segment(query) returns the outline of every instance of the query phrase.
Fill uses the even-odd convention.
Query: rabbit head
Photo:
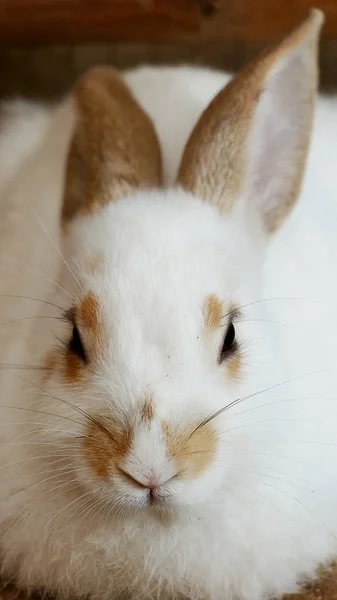
[[[161,152],[151,120],[138,104],[120,75],[112,68],[94,68],[77,83],[73,94],[76,122],[68,158],[63,207],[63,224],[67,259],[72,271],[64,274],[64,281],[73,296],[60,337],[63,343],[48,353],[47,397],[42,400],[45,405],[61,398],[63,414],[77,421],[78,434],[66,440],[81,483],[113,505],[133,510],[189,508],[216,497],[231,467],[231,453],[248,435],[243,429],[235,432],[235,420],[240,400],[277,381],[277,374],[283,365],[274,331],[260,324],[265,308],[259,300],[262,296],[264,255],[268,241],[291,211],[299,194],[309,144],[317,80],[317,42],[322,20],[321,12],[313,10],[307,20],[280,44],[262,54],[238,74],[213,100],[199,119],[187,142],[174,189],[161,189]]]

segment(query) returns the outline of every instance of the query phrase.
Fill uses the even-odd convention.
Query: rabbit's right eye
[[[76,326],[77,325],[73,325],[72,335],[71,339],[69,343],[69,349],[72,353],[80,358],[83,362],[87,362],[86,357],[86,356],[81,338],[78,330]]]
[[[225,360],[232,355],[237,351],[238,345],[236,341],[236,333],[234,325],[232,319],[228,326],[218,360],[220,364]]]

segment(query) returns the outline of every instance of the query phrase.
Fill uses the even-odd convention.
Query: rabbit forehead
[[[170,291],[184,282],[183,290],[190,284],[197,289],[201,285],[205,294],[215,292],[220,278],[224,290],[231,281],[241,277],[240,271],[247,269],[252,261],[252,249],[259,246],[247,230],[241,216],[235,213],[220,217],[216,209],[178,190],[165,193],[161,192],[142,194],[105,207],[99,214],[81,218],[70,230],[70,254],[76,258],[79,277],[89,290],[94,286],[109,296],[109,285],[117,285],[130,292],[133,287],[137,293],[143,292],[145,283],[147,289],[159,289],[163,296],[170,296]],[[141,288],[136,286],[142,280]],[[165,281],[170,281],[170,286],[166,285]]]
[[[86,296],[90,298],[88,320],[92,319],[97,308],[92,307],[92,296],[98,301],[104,328],[116,339],[120,334],[119,346],[127,346],[132,332],[135,337],[140,328],[145,339],[148,335],[157,336],[165,331],[171,332],[173,327],[176,334],[195,334],[199,328],[205,306],[209,306],[207,319],[210,327],[217,327],[221,310],[236,300],[236,288],[242,278],[248,273],[253,253],[246,236],[233,218],[219,220],[217,213],[212,208],[197,202],[191,207],[174,206],[174,202],[161,204],[159,199],[158,203],[148,204],[125,202],[109,207],[94,219],[84,220],[77,229],[73,244],[78,251],[79,273]]]

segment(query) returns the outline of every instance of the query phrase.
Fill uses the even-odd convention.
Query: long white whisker
[[[319,401],[337,401],[337,398],[329,397],[300,397],[296,398],[288,398],[274,401],[263,404],[256,406],[251,407],[242,411],[233,414],[235,417],[258,409],[267,407],[271,407],[278,404],[291,402],[302,401],[312,401],[310,400]]]
[[[2,408],[6,409],[23,410],[28,412],[32,412],[40,414],[42,414],[59,418],[75,423],[79,425],[83,426],[84,424],[71,418],[56,414],[41,410],[15,406],[9,405],[0,405],[0,409]]]
[[[58,460],[54,461],[54,460],[51,462],[60,462],[66,458],[70,458],[69,457],[66,453],[55,452],[52,453],[44,454],[17,460],[13,462],[7,463],[3,465],[0,465],[0,470],[6,468],[19,464],[37,460],[45,458],[60,457]]]
[[[53,515],[53,517],[46,523],[45,528],[47,528],[51,523],[54,519],[67,509],[85,497],[89,495],[91,496],[93,492],[89,491],[88,491],[75,499],[63,507]]]
[[[29,384],[33,387],[37,389],[45,394],[50,397],[70,407],[82,415],[91,422],[93,423],[111,439],[110,433],[95,419],[90,415],[84,411],[79,407],[71,403],[66,400],[55,395],[49,392],[37,384],[15,373],[8,371],[12,376],[17,378]]]
[[[281,422],[288,422],[305,423],[319,425],[327,425],[323,422],[318,422],[315,420],[281,417],[282,418],[265,419],[257,421],[246,422],[236,426],[232,427],[221,432],[222,435],[226,434],[235,430],[237,430],[247,426],[258,424],[270,423]]]
[[[281,387],[288,384],[299,380],[314,374],[318,372],[301,375],[267,387],[257,392],[255,392],[246,396],[237,398],[230,402],[226,405],[220,409],[212,413],[201,422],[190,434],[188,440],[199,429],[204,426],[212,420],[216,418],[225,412],[243,402],[252,398]]]
[[[56,315],[51,316],[51,315],[46,316],[44,315],[33,315],[31,316],[20,317],[13,319],[12,319],[6,322],[0,323],[0,327],[5,327],[11,324],[27,320],[49,320],[51,319],[62,320],[62,318]]]
[[[43,230],[61,259],[76,283],[81,290],[82,291],[84,290],[83,289],[73,271],[61,252],[52,237],[50,233],[47,229],[45,225],[32,204],[28,199],[28,203],[34,214],[41,226]]]
[[[51,306],[60,310],[63,312],[65,308],[49,301],[43,299],[37,298],[30,296],[25,296],[14,294],[2,294],[1,293],[0,298],[6,298],[19,299],[24,300],[33,301],[46,305]]]
[[[24,267],[27,271],[31,273],[35,273],[43,277],[48,281],[55,285],[56,286],[63,292],[72,300],[72,297],[70,293],[57,282],[46,274],[36,267],[32,265],[27,265],[21,261],[12,257],[5,257],[5,260],[8,261],[13,262],[19,265]],[[0,258],[3,260],[3,257]]]
[[[13,520],[9,528],[1,539],[0,542],[0,547],[3,542],[16,525],[22,522],[25,517],[24,513],[19,521],[16,520],[26,511],[27,507],[34,503],[38,500],[46,495],[46,494],[51,493],[58,489],[63,488],[68,485],[71,485],[71,482],[67,482],[54,487],[47,490],[42,494],[36,498],[32,498],[19,512]],[[72,487],[78,487],[78,483],[77,485]],[[32,486],[31,489],[36,486]],[[43,482],[38,482],[41,483]]]

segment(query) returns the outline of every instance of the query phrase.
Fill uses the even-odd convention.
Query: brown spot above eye
[[[99,304],[97,298],[93,293],[89,293],[82,301],[79,307],[76,312],[82,321],[84,326],[85,326],[89,329],[94,330],[98,328],[99,318]]]
[[[206,300],[204,306],[204,320],[206,332],[208,331],[212,331],[220,326],[223,313],[223,308],[222,304],[215,294],[210,294]]]
[[[214,458],[218,440],[218,436],[212,424],[208,423],[194,431],[192,436],[193,426],[186,428],[181,432],[174,431],[172,427],[167,423],[163,423],[163,431],[167,446],[169,456],[175,459],[178,471],[183,475],[194,476],[199,474],[207,468]]]
[[[124,428],[119,425],[110,418],[101,423],[102,429],[94,423],[88,424],[86,435],[83,439],[84,454],[90,468],[98,478],[108,479],[110,473],[119,473],[119,469],[118,465],[128,452],[131,446],[133,437],[133,429],[129,427]]]

